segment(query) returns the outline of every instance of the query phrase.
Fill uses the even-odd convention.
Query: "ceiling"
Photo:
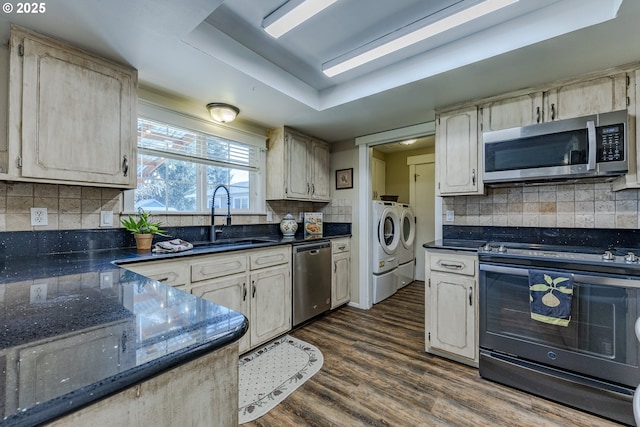
[[[239,123],[265,128],[287,125],[330,142],[339,141],[434,120],[434,108],[545,83],[558,79],[640,60],[640,45],[637,24],[640,20],[640,2],[633,0],[523,0],[461,28],[450,30],[398,53],[333,78],[328,78],[321,72],[322,64],[413,22],[477,0],[339,0],[327,9],[277,40],[272,38],[261,29],[262,19],[281,5],[284,0],[146,0],[58,0],[46,3],[47,11],[40,15],[1,14],[0,36],[7,41],[9,22],[58,38],[137,68],[141,85],[154,90],[159,90],[205,107],[208,102],[226,102],[240,107]]]

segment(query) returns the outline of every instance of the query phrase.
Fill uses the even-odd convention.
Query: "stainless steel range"
[[[480,356],[479,369],[482,377],[625,423],[634,425],[633,402],[634,391],[640,383],[640,345],[635,335],[635,325],[640,315],[640,262],[635,252],[623,249],[597,249],[504,243],[491,243],[479,248],[480,290]]]

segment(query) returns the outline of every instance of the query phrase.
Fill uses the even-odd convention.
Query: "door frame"
[[[355,143],[358,148],[358,180],[361,184],[358,189],[358,206],[369,208],[359,209],[358,217],[360,236],[358,243],[359,264],[358,268],[359,282],[359,301],[352,301],[351,305],[364,309],[370,309],[373,305],[373,301],[371,264],[373,247],[372,242],[372,214],[371,203],[372,187],[371,166],[372,148],[377,145],[435,134],[435,121],[410,126],[355,138]]]

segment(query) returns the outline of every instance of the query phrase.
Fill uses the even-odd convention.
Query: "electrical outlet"
[[[31,216],[31,226],[44,226],[48,225],[48,219],[47,208],[30,208]]]
[[[47,298],[47,283],[42,283],[40,284],[35,284],[30,286],[30,304],[45,302]]]
[[[113,286],[113,277],[112,272],[101,272],[100,275],[100,289],[105,289],[114,287]]]
[[[101,211],[100,216],[100,227],[113,227],[113,211]]]

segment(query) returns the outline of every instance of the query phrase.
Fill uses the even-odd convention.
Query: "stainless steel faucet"
[[[217,230],[214,222],[216,214],[215,213],[215,197],[218,190],[222,188],[226,191],[227,195],[227,215],[216,215],[219,216],[226,216],[226,225],[229,226],[231,225],[231,218],[230,207],[231,201],[229,189],[224,185],[221,184],[215,187],[212,197],[211,208],[211,220],[210,237],[210,241],[216,241],[216,233],[222,233],[224,225],[223,225]]]

